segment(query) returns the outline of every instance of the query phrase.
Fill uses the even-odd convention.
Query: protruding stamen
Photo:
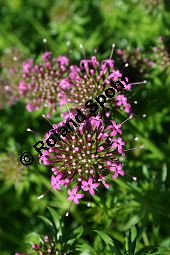
[[[125,68],[129,66],[128,62],[127,64],[126,62],[123,68],[119,71],[123,72]]]
[[[69,215],[69,211],[67,211],[65,215],[67,218]]]
[[[109,59],[112,59],[113,54],[115,46],[115,44],[112,44],[111,54],[110,55]]]
[[[27,132],[31,132],[41,136],[43,135],[41,134],[40,133],[30,129],[31,128],[27,128]]]
[[[144,84],[142,83],[146,84],[147,82],[145,79],[144,81],[132,83],[129,84],[134,85],[135,85]]]
[[[126,173],[124,174],[129,177],[135,181],[137,181],[137,177],[136,176],[132,176]]]
[[[46,38],[42,38],[44,39],[42,40],[45,45],[47,43],[47,39]]]
[[[71,207],[72,207],[73,202],[72,200],[68,210],[65,215],[67,218],[70,212]]]
[[[133,114],[131,114],[128,119],[124,120],[121,124],[122,125],[129,120],[133,118]]]
[[[50,192],[52,188],[57,184],[55,183],[54,185],[49,188],[51,189],[49,189],[43,194],[38,197],[37,198],[37,199],[41,199],[45,197],[48,193],[49,192]]]
[[[45,119],[46,119],[47,122],[53,127],[52,123],[50,122],[48,118],[44,115],[41,116]]]
[[[140,145],[142,146],[131,148],[123,151],[127,151],[125,152],[137,149],[143,149],[144,147],[144,145]]]
[[[39,200],[43,198],[44,198],[44,194],[41,195],[36,198]]]
[[[84,57],[85,57],[85,52],[84,48],[82,44],[80,44],[80,48]]]

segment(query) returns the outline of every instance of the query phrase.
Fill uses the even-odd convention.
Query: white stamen
[[[148,82],[145,80],[140,82],[131,83],[131,85],[138,85],[143,83],[146,84]]]
[[[39,200],[43,198],[44,198],[44,194],[43,194],[38,197],[36,198]]]
[[[15,55],[13,58],[14,61],[17,61],[18,59]]]
[[[42,41],[44,42],[42,43],[47,43],[47,39],[45,38],[44,37]]]
[[[115,44],[112,44],[112,48],[110,56],[109,60],[110,59],[112,58],[115,46]]]
[[[131,114],[128,119],[124,120],[121,124],[122,125],[129,120],[133,118],[133,114]]]
[[[66,212],[65,216],[68,217],[69,216],[69,212]]]

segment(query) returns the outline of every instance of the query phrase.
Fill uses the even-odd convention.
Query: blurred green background
[[[38,165],[38,158],[30,167],[24,168],[19,162],[19,157],[23,151],[31,151],[35,155],[32,145],[38,140],[35,135],[25,132],[28,127],[43,133],[48,130],[49,126],[41,117],[43,111],[28,113],[23,103],[19,102],[10,107],[5,106],[0,112],[0,249],[0,255],[8,255],[27,250],[28,233],[35,232],[42,235],[50,231],[38,217],[40,214],[50,218],[47,206],[55,208],[56,212],[62,216],[62,220],[66,227],[64,238],[69,239],[74,228],[81,225],[85,228],[83,236],[77,241],[80,252],[72,254],[120,254],[118,253],[104,253],[105,245],[94,230],[104,231],[112,238],[123,254],[133,254],[130,249],[126,252],[123,247],[126,237],[132,226],[136,225],[138,233],[136,251],[150,245],[158,246],[158,251],[152,254],[170,254],[170,188],[169,184],[170,176],[169,172],[170,160],[170,66],[170,0],[45,0],[40,1],[32,0],[0,0],[0,48],[1,62],[6,61],[10,64],[12,60],[11,50],[17,49],[26,57],[35,57],[47,50],[52,51],[55,57],[64,53],[70,58],[72,63],[76,63],[85,56],[90,58],[97,50],[97,57],[101,60],[109,57],[112,43],[116,43],[116,49],[120,48],[126,51],[127,59],[130,64],[130,75],[139,81],[148,79],[148,84],[135,87],[131,100],[139,101],[134,110],[136,117],[127,124],[125,132],[127,147],[134,147],[134,137],[138,136],[141,143],[145,145],[145,150],[136,150],[128,153],[127,158],[126,172],[137,177],[137,182],[132,182],[130,178],[120,178],[114,182],[110,190],[101,190],[94,199],[93,207],[88,208],[83,204],[77,207],[72,206],[71,213],[67,219],[64,215],[69,206],[67,202],[65,190],[59,193],[51,192],[43,200],[37,201],[36,197],[43,193],[50,186],[49,182],[50,174],[49,168]],[[135,48],[141,48],[141,58],[136,61]],[[153,68],[148,68],[145,64],[144,58],[154,62]],[[59,113],[51,118],[52,123],[59,122]],[[162,35],[167,39],[162,42],[158,38]],[[120,60],[115,54],[114,58],[118,64]],[[80,48],[80,44],[83,44],[84,54]],[[142,118],[142,114],[147,114],[146,118]],[[139,254],[151,254],[147,251]],[[45,37],[47,43],[42,42]]]

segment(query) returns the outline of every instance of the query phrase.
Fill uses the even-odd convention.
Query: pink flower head
[[[89,192],[93,197],[95,194],[94,189],[95,189],[101,184],[99,183],[93,183],[93,179],[90,177],[89,177],[88,181],[82,181],[82,189],[85,191],[89,191]]]
[[[77,193],[78,189],[78,186],[75,186],[72,191],[69,189],[68,190],[69,198],[68,196],[68,201],[72,201],[73,200],[75,204],[79,204],[79,199],[80,199],[85,195],[83,194],[79,194]]]
[[[108,59],[102,60],[104,61],[99,62],[95,56],[92,56],[91,59],[85,59],[81,60],[79,66],[74,65],[70,67],[68,77],[60,80],[60,86],[63,90],[62,98],[63,96],[65,101],[66,99],[67,104],[71,105],[71,108],[78,106],[83,112],[88,114],[89,110],[88,111],[86,106],[85,108],[85,104],[88,100],[92,100],[96,98],[101,94],[102,96],[107,89],[112,87],[112,83],[118,80],[122,77],[122,73],[118,70],[114,68],[114,60]],[[116,96],[118,95],[118,91],[116,91],[115,99],[113,104],[113,97],[112,99],[108,97],[104,107],[108,107],[109,110],[110,107],[116,106],[115,109],[120,108],[121,104],[119,98],[116,101]],[[128,90],[130,85],[125,83],[124,90]],[[124,110],[125,106],[121,108]],[[90,112],[92,114],[93,109]]]
[[[50,136],[53,132],[53,130],[59,135],[62,140],[58,140],[56,145],[49,148],[49,151],[42,151],[43,155],[39,157],[42,164],[51,166],[52,170],[51,186],[56,190],[65,188],[68,189],[69,201],[72,200],[77,203],[79,198],[81,198],[84,193],[88,191],[91,196],[95,195],[94,190],[102,184],[109,189],[109,185],[105,179],[111,173],[110,169],[114,162],[119,163],[119,157],[125,156],[123,149],[124,143],[120,135],[122,134],[121,130],[117,123],[113,121],[114,128],[113,133],[116,130],[119,135],[118,139],[110,135],[110,128],[104,126],[104,124],[99,115],[95,121],[93,116],[83,122],[75,129],[70,132],[65,133],[67,130],[63,122],[60,124],[53,125],[53,129],[48,132],[45,137],[44,142],[50,141]],[[73,185],[76,187],[72,190]],[[65,127],[64,129],[60,127]]]
[[[67,89],[70,87],[68,82],[61,81],[64,77],[67,72],[68,60],[64,55],[57,58],[59,59],[52,58],[52,54],[46,51],[42,57],[43,63],[35,63],[31,60],[26,61],[23,65],[22,76],[24,78],[20,82],[19,86],[21,97],[26,103],[28,111],[37,110],[41,108],[47,109],[47,114],[50,116],[52,112],[56,112],[56,107],[60,102],[64,96],[62,91],[65,85]]]

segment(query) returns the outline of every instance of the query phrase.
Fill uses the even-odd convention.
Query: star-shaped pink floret
[[[92,117],[91,120],[91,124],[95,127],[93,128],[98,128],[102,122],[101,119],[101,118],[98,114],[96,117]]]
[[[85,191],[89,191],[89,192],[93,197],[95,194],[94,189],[98,187],[100,184],[98,183],[93,183],[93,180],[90,176],[88,180],[89,181],[82,181],[82,189]]]
[[[121,95],[116,96],[116,100],[118,101],[117,104],[119,106],[123,105],[126,106],[127,102],[127,97],[125,97],[125,96],[121,94]]]
[[[118,70],[113,70],[109,76],[108,78],[114,80],[112,81],[117,81],[118,79],[122,77],[122,75],[120,71]]]
[[[111,121],[112,123],[112,125],[110,125],[109,124],[108,129],[111,129],[111,134],[110,132],[111,136],[116,136],[117,133],[122,134],[121,125],[122,124],[116,124],[116,122],[115,121]]]
[[[56,177],[52,175],[51,180],[51,186],[52,188],[61,190],[61,187],[59,187],[65,183],[65,181],[60,178],[62,178],[62,174],[58,174]]]
[[[124,176],[124,171],[122,169],[122,164],[121,163],[119,164],[114,164],[114,165],[110,167],[110,171],[113,171],[114,172],[114,176],[113,174],[112,178],[115,179],[119,176],[118,175]]]
[[[118,137],[120,138],[116,139],[117,138],[113,139],[114,143],[113,141],[112,147],[117,147],[118,148],[118,152],[121,153],[122,153],[123,149],[122,151],[122,146],[125,145],[125,142],[122,141],[122,138]]]
[[[80,199],[85,195],[83,194],[79,194],[77,193],[78,187],[79,186],[75,186],[73,190],[71,191],[69,188],[68,191],[69,197],[66,199],[69,201],[73,200],[75,204],[79,204],[78,198],[79,199]]]
[[[39,160],[41,164],[48,165],[52,162],[48,159],[49,155],[49,151],[43,151],[43,155],[40,156],[40,160]]]

